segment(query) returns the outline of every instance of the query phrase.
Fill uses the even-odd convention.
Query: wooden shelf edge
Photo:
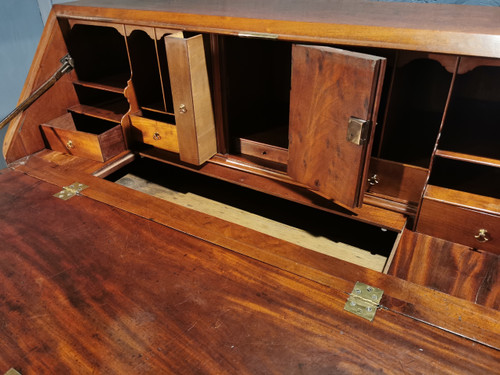
[[[483,165],[493,167],[500,168],[500,160],[496,159],[478,156],[467,154],[451,151],[441,150],[437,149],[435,155],[437,156],[448,159],[465,162],[475,164]]]
[[[491,214],[498,215],[500,214],[500,199],[493,198],[457,190],[442,187],[434,185],[428,185],[424,194],[424,198],[466,208],[467,208]]]
[[[125,88],[126,87],[120,87],[107,84],[85,81],[78,80],[73,82],[76,85],[92,88],[100,90],[112,92],[120,94],[124,94]]]
[[[110,110],[104,108],[100,108],[92,106],[79,104],[68,108],[68,111],[96,118],[113,122],[120,124],[122,118],[126,115],[121,113],[117,113]]]

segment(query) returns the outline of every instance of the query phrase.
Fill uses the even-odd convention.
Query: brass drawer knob
[[[156,131],[153,135],[153,139],[155,140],[159,140],[161,139],[161,135],[157,132]]]
[[[66,144],[66,148],[69,149],[70,149],[74,148],[74,144],[73,144],[72,140],[68,140]]]
[[[180,104],[179,108],[179,112],[182,113],[186,113],[187,111],[186,105],[184,104]]]
[[[488,236],[488,231],[485,229],[479,229],[479,230],[478,234],[474,236],[479,242],[483,243],[489,241],[490,239]]]

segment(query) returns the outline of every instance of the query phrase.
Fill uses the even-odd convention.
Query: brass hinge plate
[[[347,141],[348,141],[357,145],[364,145],[367,140],[370,126],[370,122],[365,120],[360,119],[355,117],[350,117],[348,122],[347,137]]]
[[[56,197],[63,200],[67,200],[78,194],[83,190],[87,188],[88,188],[88,186],[78,182],[76,182],[68,186],[63,187],[63,190],[53,195]]]
[[[253,32],[239,32],[238,35],[239,37],[243,38],[260,39],[275,40],[279,38],[278,34],[265,33]]]
[[[357,281],[345,305],[344,310],[348,311],[372,322],[374,318],[384,292],[380,289]]]

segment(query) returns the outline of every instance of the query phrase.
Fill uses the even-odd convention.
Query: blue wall
[[[0,0],[0,118],[4,118],[16,105],[18,100],[43,29],[43,24],[37,0]],[[7,127],[0,131],[0,138],[3,148],[3,140]],[[6,166],[2,152],[0,159],[0,169]]]
[[[53,3],[63,3],[71,0],[0,0],[0,120],[15,108],[25,81],[48,14]],[[3,140],[8,126],[0,131],[0,152],[3,149]],[[6,167],[2,151],[0,153],[0,169]]]

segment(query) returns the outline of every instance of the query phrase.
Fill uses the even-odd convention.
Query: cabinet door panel
[[[179,145],[180,159],[188,163],[199,165],[203,163],[216,153],[216,137],[211,97],[204,50],[203,39],[201,35],[185,39],[180,32],[165,37],[165,42],[176,122]]]
[[[288,172],[290,176],[338,203],[353,207],[360,206],[366,178],[369,154],[371,150],[373,128],[372,124],[375,120],[385,64],[384,58],[326,47],[294,45],[292,51],[292,77],[291,92]],[[348,126],[350,118],[360,119],[368,122],[364,140],[360,146],[348,140]]]

